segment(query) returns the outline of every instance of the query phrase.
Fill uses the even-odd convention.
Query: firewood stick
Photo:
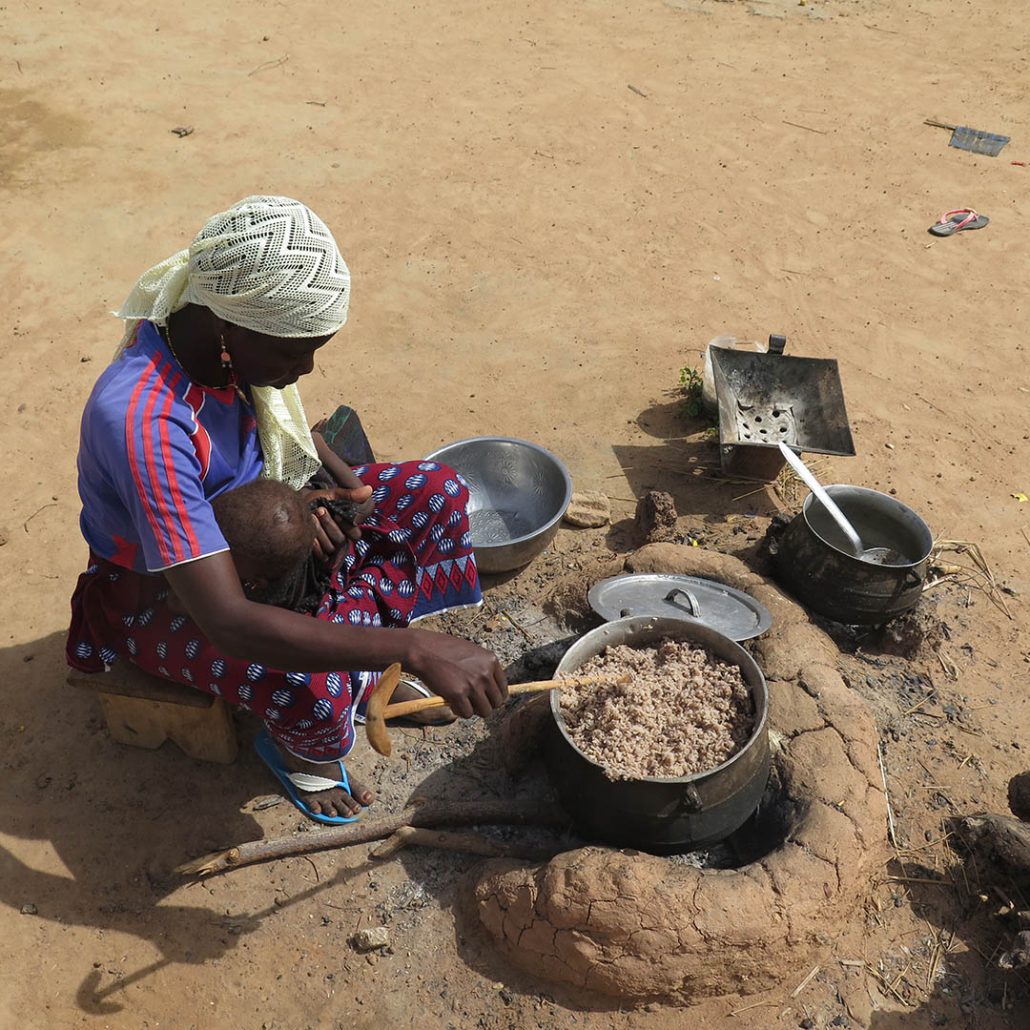
[[[555,855],[554,849],[535,848],[528,845],[499,841],[480,834],[453,832],[413,826],[401,826],[381,845],[370,853],[372,858],[384,860],[409,845],[423,846],[489,857],[504,857],[534,861],[547,861]]]
[[[174,871],[183,876],[205,876],[260,862],[385,839],[404,826],[472,825],[479,824],[565,825],[569,817],[559,807],[543,805],[536,799],[517,801],[488,799],[468,802],[431,801],[373,822],[362,822],[312,831],[300,835],[242,843],[226,850],[212,853],[178,866]]]
[[[406,831],[414,828],[411,827],[400,827],[380,845],[369,852],[369,856],[374,859],[384,859],[392,856],[407,846],[408,838]]]

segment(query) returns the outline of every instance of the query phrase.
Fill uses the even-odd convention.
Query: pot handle
[[[681,794],[655,813],[660,818],[665,819],[674,817],[678,814],[683,812],[695,814],[701,811],[704,805],[697,788],[694,783],[689,783],[684,786]]]
[[[689,813],[697,813],[701,811],[703,807],[703,803],[697,788],[692,782],[685,786],[682,798],[680,804],[680,809]]]
[[[699,619],[701,615],[700,606],[695,596],[682,588],[676,587],[669,592],[664,599],[665,601],[680,607],[685,607],[688,613],[691,617]],[[677,595],[681,595],[685,600],[687,604],[677,603],[676,599]]]
[[[922,586],[923,578],[915,568],[911,568],[907,572],[904,580],[902,589],[910,589]]]

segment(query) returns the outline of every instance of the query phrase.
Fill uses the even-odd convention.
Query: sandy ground
[[[858,456],[829,461],[827,479],[895,490],[942,536],[977,542],[1009,594],[1010,620],[976,590],[944,593],[958,677],[941,688],[971,713],[964,729],[944,724],[953,749],[907,756],[913,779],[895,785],[903,834],[930,842],[944,810],[1004,809],[1005,782],[1027,764],[1026,628],[1028,492],[1025,236],[1030,128],[1022,6],[1001,0],[817,0],[525,3],[325,4],[187,0],[167,8],[105,0],[40,4],[11,0],[0,11],[0,216],[4,297],[0,628],[0,1026],[237,1027],[537,1027],[822,1026],[1015,1026],[1026,1017],[1025,982],[984,972],[992,946],[948,909],[954,955],[974,993],[947,981],[896,983],[905,1000],[833,963],[846,953],[829,948],[824,970],[795,998],[788,988],[733,1017],[751,998],[713,1001],[692,1013],[658,1007],[626,1014],[611,1000],[571,998],[507,975],[461,913],[463,857],[372,867],[363,848],[255,868],[193,887],[168,886],[161,871],[217,845],[291,831],[298,823],[284,805],[253,814],[240,808],[273,786],[249,751],[231,768],[199,766],[169,746],[155,753],[124,749],[108,739],[92,699],[64,687],[62,647],[70,589],[86,555],[78,531],[74,463],[80,407],[120,334],[110,314],[141,270],[184,245],[208,215],[249,193],[285,193],[305,200],[334,228],[355,277],[351,320],[302,389],[312,419],[343,399],[357,407],[383,456],[413,456],[469,434],[498,433],[533,439],[564,456],[580,489],[606,490],[622,519],[644,488],[669,490],[686,525],[777,510],[774,494],[689,474],[713,449],[677,417],[678,373],[716,333],[788,335],[788,354],[838,358]],[[899,961],[928,932],[917,900],[896,884],[880,889],[875,934],[853,926],[863,959]],[[1011,135],[997,159],[948,148],[948,132],[922,124],[930,117]],[[395,953],[366,960],[346,944],[354,928],[379,922],[390,897]],[[938,240],[925,231],[942,211],[969,205],[991,216],[987,229]],[[934,776],[947,801],[932,804],[925,777]],[[584,539],[563,530],[558,546],[575,551]]]

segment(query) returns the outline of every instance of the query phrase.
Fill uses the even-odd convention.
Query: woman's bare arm
[[[363,487],[362,483],[347,463],[332,450],[322,434],[316,430],[312,430],[312,436],[318,457],[323,465],[340,485],[353,489]]]
[[[361,627],[331,623],[287,610],[250,601],[245,597],[229,552],[222,552],[165,570],[164,575],[184,608],[216,648],[229,656],[293,671],[382,670],[396,661],[444,698],[459,716],[487,715],[507,697],[506,680],[496,656],[468,641],[447,635],[412,629]]]
[[[359,539],[362,533],[358,527],[372,512],[375,504],[371,488],[362,483],[352,470],[329,446],[326,440],[318,430],[312,430],[312,436],[318,456],[324,467],[341,487],[354,492],[347,498],[356,504],[352,523],[335,523],[331,513],[324,508],[316,517],[316,554],[324,560],[331,561],[342,540],[332,529],[337,526],[342,534],[352,539]]]

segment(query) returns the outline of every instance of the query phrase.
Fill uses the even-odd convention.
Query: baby
[[[315,528],[311,513],[313,507],[333,508],[338,502],[319,499],[313,502],[306,501],[302,493],[281,482],[265,479],[259,479],[217,496],[211,502],[216,519],[228,545],[245,593],[251,600],[302,611],[314,611],[327,588],[330,569],[313,555]]]
[[[333,565],[327,564],[312,551],[316,534],[312,511],[325,507],[339,522],[355,524],[363,519],[362,505],[314,493],[315,500],[308,500],[303,493],[277,481],[260,479],[218,495],[211,503],[247,597],[254,601],[312,614],[317,611],[328,591]],[[454,721],[454,713],[446,706],[410,716],[410,722],[419,725],[442,725]],[[409,697],[430,697],[428,687],[405,675],[400,689],[407,685]],[[312,485],[320,489],[329,480],[316,479]],[[346,550],[341,550],[336,561],[341,561]]]

